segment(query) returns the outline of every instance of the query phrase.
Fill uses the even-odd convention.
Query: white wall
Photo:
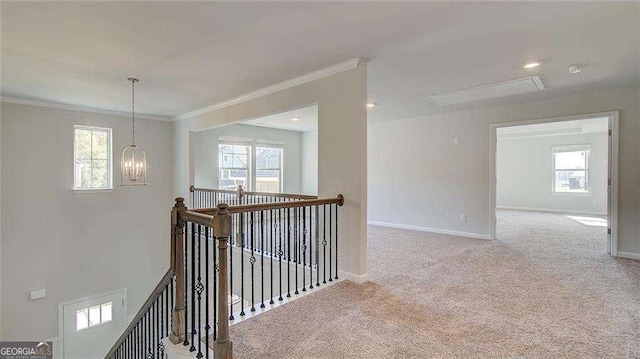
[[[368,154],[369,170],[369,219],[374,221],[462,232],[488,237],[490,233],[490,196],[489,192],[490,124],[495,123],[620,110],[619,197],[619,235],[618,248],[619,252],[640,253],[640,177],[638,169],[640,164],[640,94],[636,88],[594,92],[511,105],[490,107],[435,115],[403,120],[395,120],[369,124],[369,150]],[[460,214],[467,214],[468,222],[459,222]],[[453,144],[453,137],[460,137],[459,145]]]
[[[349,273],[359,280],[363,279],[366,272],[367,187],[366,158],[367,139],[366,134],[366,63],[361,62],[356,68],[338,73],[233,105],[189,118],[174,122],[174,140],[176,157],[176,192],[187,198],[189,185],[195,182],[193,155],[193,139],[192,132],[257,118],[269,114],[279,113],[318,103],[318,193],[320,197],[332,197],[341,192],[345,198],[345,205],[339,209],[340,235],[340,269]]]
[[[193,133],[193,149],[195,177],[194,186],[204,188],[218,188],[218,140],[220,136],[227,136],[258,140],[278,141],[283,143],[283,193],[300,193],[301,189],[301,132],[283,130],[240,124],[235,124]]]
[[[608,144],[608,136],[606,132],[553,136],[548,136],[509,138],[499,139],[497,143],[497,178],[496,195],[498,207],[521,209],[560,211],[572,213],[581,213],[603,215],[607,214]],[[563,145],[590,145],[589,166],[589,193],[585,194],[565,193],[552,193],[553,174],[552,147]]]
[[[40,340],[58,337],[57,311],[59,303],[124,287],[128,288],[129,314],[136,313],[169,266],[170,211],[173,204],[172,127],[171,123],[145,120],[136,120],[136,141],[147,150],[149,187],[116,187],[113,192],[76,194],[71,189],[73,182],[73,124],[113,127],[114,169],[114,185],[119,181],[118,157],[121,148],[130,142],[130,119],[123,117],[22,105],[2,103],[1,115],[2,208],[9,209],[2,212],[2,335],[4,340]],[[47,288],[47,297],[33,302],[28,299],[29,290]]]
[[[318,189],[318,134],[316,130],[311,132],[302,132],[302,166],[301,170],[302,192],[304,194],[317,195]]]

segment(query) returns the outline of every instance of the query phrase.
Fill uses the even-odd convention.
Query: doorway
[[[64,359],[78,359],[103,358],[122,332],[126,324],[126,289],[114,291],[59,304],[59,329],[60,343],[59,356]]]
[[[491,182],[491,237],[498,240],[500,235],[531,237],[539,228],[541,236],[559,232],[563,227],[577,236],[594,237],[594,245],[613,256],[617,256],[617,169],[618,147],[618,112],[609,112],[497,124],[491,125],[491,159],[490,164]]]

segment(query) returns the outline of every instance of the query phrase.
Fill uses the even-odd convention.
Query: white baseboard
[[[621,258],[632,259],[640,260],[640,254],[638,253],[628,252],[624,252],[618,251],[617,253],[617,257]]]
[[[575,214],[591,215],[602,216],[606,216],[606,213],[598,213],[591,211],[583,211],[563,210],[543,208],[520,207],[506,206],[497,206],[496,209],[513,210],[525,211],[546,212],[554,213]]]
[[[162,342],[164,345],[165,351],[168,359],[195,359],[196,353],[189,351],[190,346],[185,346],[180,343],[175,345],[167,338],[163,338]],[[213,350],[207,345],[204,342],[202,346],[203,351],[208,351],[208,357],[213,359],[214,355]]]
[[[368,274],[360,275],[358,275],[351,273],[343,271],[339,271],[339,278],[347,280],[352,281],[359,284],[365,283],[368,279]]]
[[[411,230],[427,232],[443,234],[464,237],[480,239],[490,239],[489,235],[475,233],[456,231],[441,229],[418,226],[401,224],[392,223],[375,221],[368,221],[368,225],[375,225],[379,226]]]

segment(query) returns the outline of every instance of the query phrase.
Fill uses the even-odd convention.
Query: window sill
[[[591,196],[591,194],[590,192],[586,193],[582,193],[566,192],[552,192],[552,195],[555,196],[570,196],[583,197],[587,197]]]
[[[108,193],[113,192],[114,189],[112,188],[96,189],[86,189],[76,188],[72,188],[72,191],[77,194],[78,193]]]

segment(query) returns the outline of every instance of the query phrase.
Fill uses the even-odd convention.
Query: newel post
[[[228,210],[228,204],[222,203],[217,206],[218,210],[213,220],[213,225],[214,235],[218,241],[219,261],[219,270],[218,291],[219,295],[218,308],[218,324],[217,338],[213,347],[215,359],[232,359],[232,342],[229,335],[229,324],[228,320],[229,316],[228,261],[228,242],[232,229],[231,216]]]
[[[244,190],[242,186],[243,185],[238,185],[237,191],[238,203],[239,204],[243,204]]]
[[[185,256],[184,251],[184,238],[185,222],[181,217],[181,212],[188,210],[184,203],[184,198],[178,197],[172,210],[171,253],[171,265],[175,275],[175,296],[174,307],[172,313],[172,328],[168,339],[174,344],[182,343],[185,338],[184,326],[185,316],[185,275],[184,260]]]

